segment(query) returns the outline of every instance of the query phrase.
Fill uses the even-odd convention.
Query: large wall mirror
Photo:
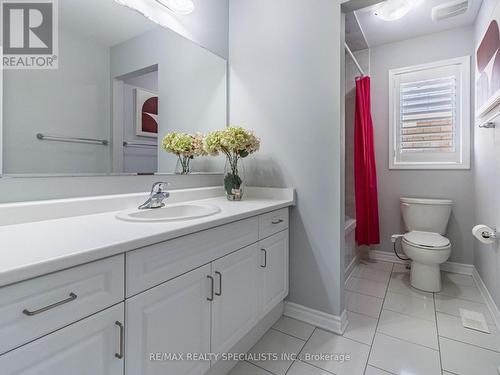
[[[179,131],[190,133],[205,132],[225,127],[227,122],[227,64],[226,60],[176,33],[151,21],[139,13],[112,0],[58,0],[59,44],[58,70],[3,70],[3,175],[10,175],[151,174],[176,173],[177,157],[162,150],[161,141],[165,133]],[[194,160],[191,167],[194,172],[222,172],[224,162],[216,158],[202,157]]]

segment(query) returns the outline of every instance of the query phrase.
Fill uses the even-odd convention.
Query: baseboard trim
[[[358,256],[357,254],[352,260],[345,270],[345,280],[348,280],[351,275],[356,267],[360,260],[359,254]]]
[[[473,274],[474,267],[473,265],[454,262],[446,262],[441,265],[441,270],[448,272],[456,273],[461,274],[472,276]],[[369,258],[374,260],[390,262],[394,263],[407,264],[408,262],[400,259],[392,252],[388,252],[376,250],[368,250],[367,253]]]
[[[340,316],[333,315],[316,310],[294,303],[285,301],[284,315],[310,324],[315,326],[332,332],[341,335],[344,333],[348,323],[347,318],[347,312],[344,310]]]
[[[441,265],[441,270],[444,271],[448,272],[455,273],[472,276],[475,268],[474,265],[460,263],[452,262],[445,262],[445,263]]]
[[[395,263],[406,264],[408,263],[408,261],[404,261],[398,258],[394,253],[395,252],[389,252],[377,250],[365,250],[364,254],[364,259],[368,258],[373,260],[389,262]],[[400,254],[404,257],[406,255],[402,254]]]
[[[487,306],[491,313],[495,322],[496,327],[500,330],[500,311],[497,306],[488,290],[479,273],[475,267],[473,266],[472,276],[477,286],[486,302]]]

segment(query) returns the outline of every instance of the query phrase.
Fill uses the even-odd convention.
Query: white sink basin
[[[190,220],[210,216],[218,213],[221,211],[219,207],[205,204],[176,204],[172,205],[168,205],[162,208],[154,209],[136,210],[117,213],[116,217],[121,220],[133,222],[160,222],[179,221]]]

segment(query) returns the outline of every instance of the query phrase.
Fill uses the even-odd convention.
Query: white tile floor
[[[497,368],[500,364],[500,334],[480,293],[471,276],[443,273],[443,288],[441,294],[425,293],[412,288],[409,281],[409,272],[403,265],[381,262],[358,265],[346,285],[346,300],[349,324],[343,336],[336,335],[305,323],[283,316],[250,351],[254,356],[265,353],[299,353],[299,359],[282,361],[267,360],[239,363],[229,375],[391,375],[499,375]],[[459,307],[484,313],[492,334],[487,334],[463,328],[459,316]],[[322,354],[349,355],[350,359],[345,361],[316,358],[310,354]]]

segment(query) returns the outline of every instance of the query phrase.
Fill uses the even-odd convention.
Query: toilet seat
[[[407,233],[403,237],[403,241],[413,246],[420,248],[438,250],[442,249],[446,249],[450,247],[450,243],[449,239],[443,236],[438,233],[430,232],[416,231],[412,231]]]

